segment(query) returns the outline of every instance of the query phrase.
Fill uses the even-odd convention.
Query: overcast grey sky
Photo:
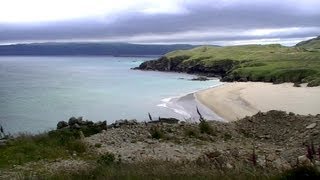
[[[0,0],[0,44],[31,42],[64,41],[103,41],[141,43],[182,43],[232,45],[254,43],[281,43],[285,45],[292,45],[302,40],[320,35],[320,0]]]

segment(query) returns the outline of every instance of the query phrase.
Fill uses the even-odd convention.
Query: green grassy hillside
[[[266,45],[249,45],[235,46],[219,47],[203,46],[188,50],[181,50],[170,52],[158,60],[146,62],[140,65],[139,69],[151,70],[174,71],[201,74],[212,76],[221,76],[223,81],[259,81],[279,83],[286,82],[290,82],[301,83],[306,82],[310,86],[316,86],[320,85],[320,51],[311,50],[305,47],[316,47],[320,40],[314,40],[303,43],[303,46],[287,47],[278,44]]]
[[[314,38],[306,41],[303,41],[297,44],[296,47],[301,47],[309,50],[310,51],[320,51],[320,36],[316,37],[318,38]]]

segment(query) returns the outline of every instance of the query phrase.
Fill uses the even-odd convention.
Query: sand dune
[[[302,115],[315,114],[320,114],[320,87],[293,87],[293,83],[287,83],[274,85],[270,83],[252,82],[236,82],[234,83],[227,83],[221,86],[197,92],[196,95],[197,99],[227,121],[233,121],[244,117],[253,115],[259,111],[280,110],[297,113]]]

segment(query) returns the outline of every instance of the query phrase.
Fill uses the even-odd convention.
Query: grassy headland
[[[203,74],[209,76],[220,76],[222,81],[257,81],[279,83],[287,82],[302,83],[308,83],[308,86],[316,86],[320,85],[320,37],[300,43],[293,47],[286,47],[278,44],[266,45],[253,45],[231,46],[222,47],[208,46],[203,46],[188,50],[180,50],[171,52],[156,60],[148,61],[141,64],[137,69],[148,70],[171,71],[192,73],[195,74]]]

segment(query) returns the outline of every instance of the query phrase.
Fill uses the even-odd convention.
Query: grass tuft
[[[0,168],[5,167],[10,167],[14,165],[21,165],[28,162],[41,160],[46,159],[68,158],[75,152],[79,154],[83,153],[87,151],[87,147],[79,138],[79,132],[75,131],[67,130],[59,130],[46,133],[35,135],[21,134],[19,137],[9,140],[6,146],[0,148]]]

